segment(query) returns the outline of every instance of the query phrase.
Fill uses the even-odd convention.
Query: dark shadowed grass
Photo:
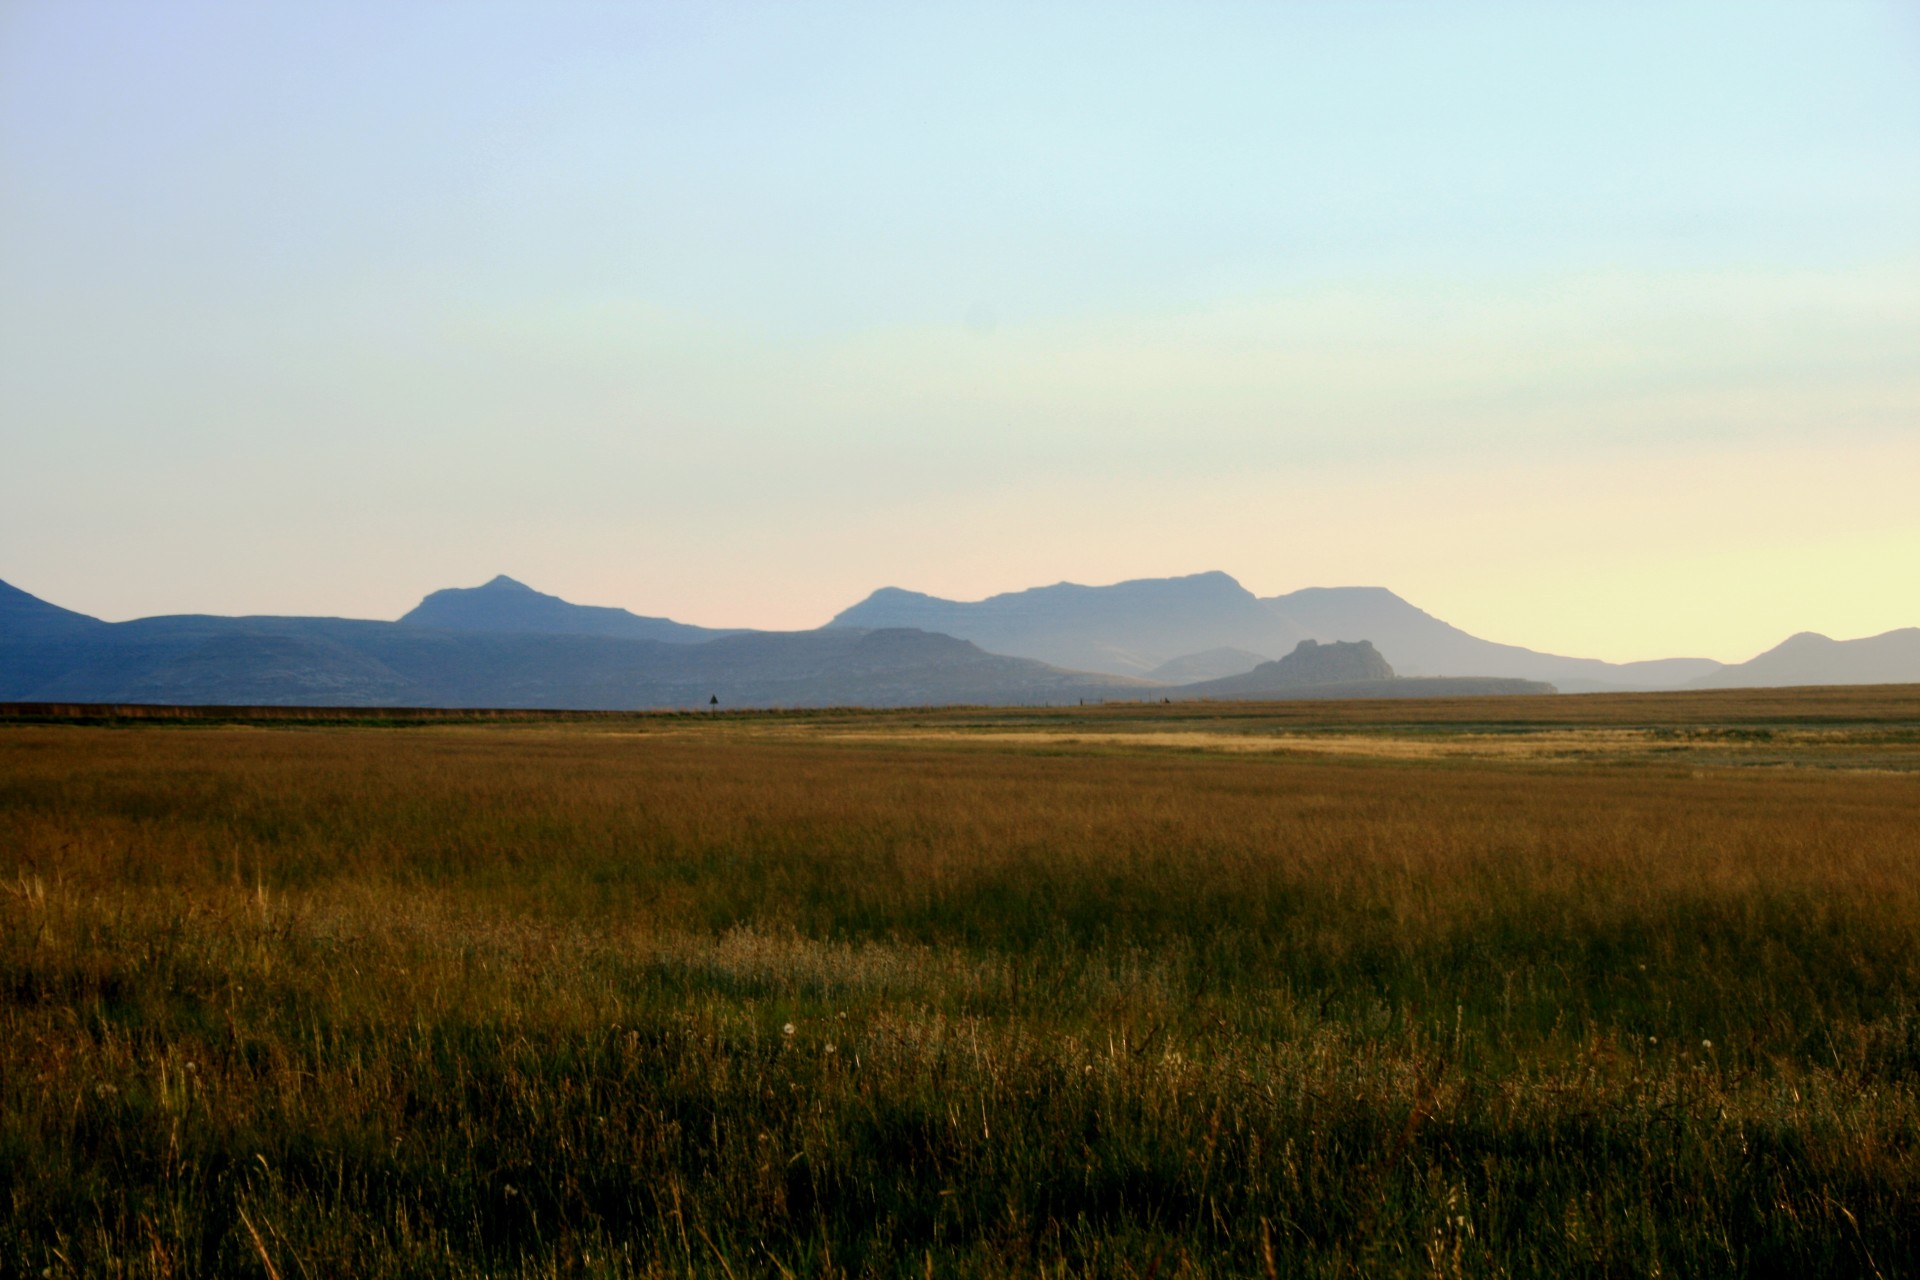
[[[1560,768],[766,736],[723,723],[626,733],[530,728],[104,730],[15,726],[0,734],[0,852],[9,881],[0,928],[0,1274],[299,1275],[1724,1275],[1911,1275],[1920,1241],[1920,789],[1913,774],[1594,763]]]

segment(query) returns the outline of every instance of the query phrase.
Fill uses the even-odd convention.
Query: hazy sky
[[[1614,660],[1688,653],[1739,661],[1804,627],[1848,637],[1920,623],[1920,4],[1734,3],[788,4],[0,3],[0,579],[106,618],[184,611],[399,615],[427,591],[507,573],[568,598],[718,625],[809,626],[887,583],[966,598],[1032,585],[1226,569],[1258,593],[1375,582],[1484,637]]]

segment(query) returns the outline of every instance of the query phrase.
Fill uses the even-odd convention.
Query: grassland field
[[[12,707],[0,721],[0,1276],[248,1277],[709,1276],[1890,1277],[1920,1275],[1920,685],[1882,688],[1388,702],[567,716]]]

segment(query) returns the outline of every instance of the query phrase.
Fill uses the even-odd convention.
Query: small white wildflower
[[[788,1022],[783,1025],[782,1032],[783,1036],[792,1037],[796,1032],[795,1023]]]
[[[837,1046],[831,1043],[824,1045],[824,1053],[831,1056],[837,1052]]]
[[[1701,1043],[1701,1047],[1706,1050],[1711,1050],[1713,1046],[1711,1039],[1703,1039]]]
[[[1658,1037],[1649,1035],[1648,1040],[1648,1044],[1658,1044]]]

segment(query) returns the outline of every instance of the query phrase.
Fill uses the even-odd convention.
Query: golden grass
[[[1633,724],[1628,700],[1569,724],[1490,727],[1494,699],[1439,720],[1382,721],[1380,707],[1108,709],[361,727],[5,728],[0,746],[0,1274],[175,1275],[1643,1275],[1909,1275],[1920,1242],[1920,777],[1907,767],[1916,717],[1849,692],[1743,701],[1741,718],[1690,721],[1666,703]],[[1246,736],[1311,742],[1306,751],[1218,749]]]
[[[1114,731],[1062,728],[1048,730],[952,729],[828,729],[800,725],[783,732],[855,742],[967,743],[992,747],[1125,747],[1249,754],[1290,754],[1402,760],[1495,760],[1511,763],[1575,764],[1642,759],[1709,750],[1730,763],[1777,763],[1807,767],[1920,769],[1920,742],[1881,739],[1843,730],[1778,730],[1759,735],[1699,733],[1682,737],[1671,730],[1610,728],[1542,729],[1523,732],[1456,732],[1439,735],[1283,730],[1264,732],[1193,729]]]

